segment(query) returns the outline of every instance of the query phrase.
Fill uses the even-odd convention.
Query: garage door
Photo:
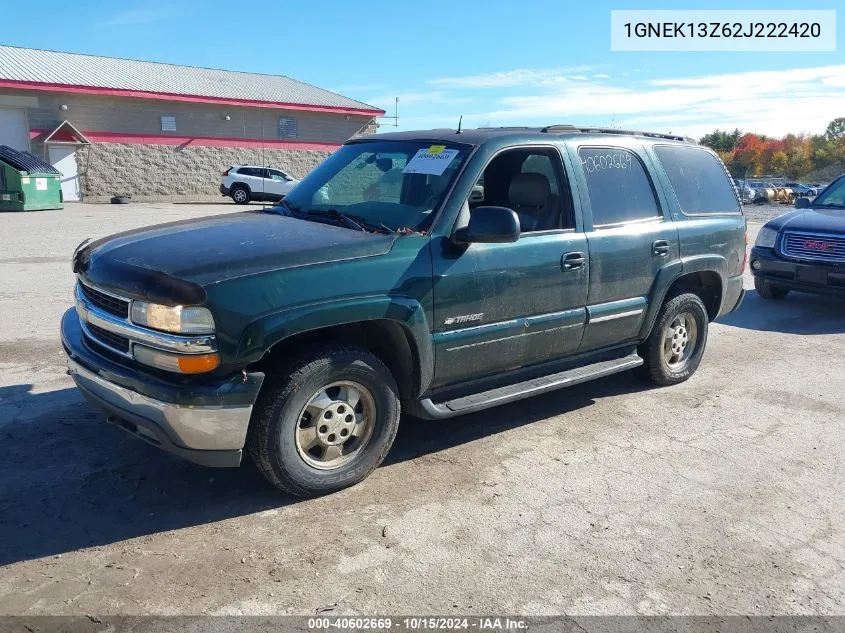
[[[0,145],[7,145],[17,150],[25,151],[29,151],[29,138],[25,113],[24,109],[18,109],[4,108],[0,107]]]

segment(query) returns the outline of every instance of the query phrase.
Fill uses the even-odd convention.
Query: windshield
[[[841,207],[845,208],[845,176],[841,178],[828,187],[827,189],[814,200],[811,206],[824,206]]]
[[[465,145],[390,141],[374,141],[346,144],[329,157],[297,185],[285,199],[285,205],[294,211],[307,215],[340,213],[374,226],[382,226],[394,231],[402,229],[421,231],[429,227],[433,219],[433,212],[440,204],[469,152],[469,148]]]

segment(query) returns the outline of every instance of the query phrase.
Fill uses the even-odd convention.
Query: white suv
[[[267,167],[234,165],[229,167],[222,175],[220,190],[222,195],[231,197],[236,204],[246,204],[252,200],[259,201],[278,201],[288,194],[299,181],[290,176],[281,170]]]

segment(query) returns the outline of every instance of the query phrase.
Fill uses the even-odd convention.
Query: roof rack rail
[[[686,136],[663,133],[620,129],[616,128],[594,127],[581,127],[570,125],[549,125],[540,130],[544,133],[561,133],[566,132],[597,133],[623,135],[630,135],[681,141],[693,143],[697,143],[696,140]]]
[[[488,126],[484,127],[478,127],[477,130],[537,130],[537,127],[527,126]]]

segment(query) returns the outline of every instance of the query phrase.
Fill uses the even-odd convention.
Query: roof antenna
[[[456,134],[460,134],[461,132],[462,118],[462,114],[459,118],[459,122]]]

